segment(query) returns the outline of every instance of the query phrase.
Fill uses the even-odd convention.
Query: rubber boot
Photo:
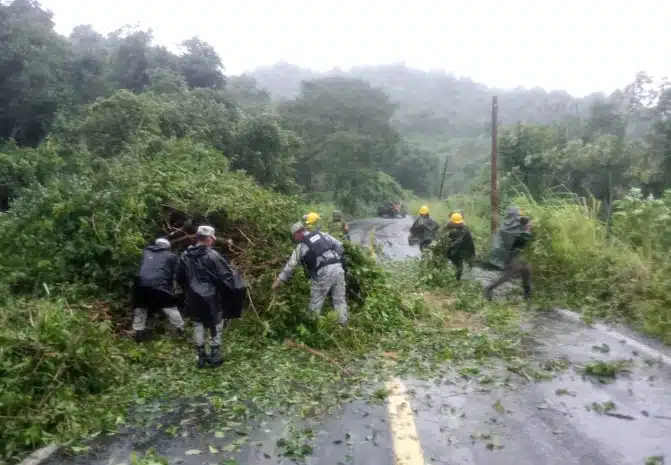
[[[531,286],[527,286],[529,287],[524,287],[524,299],[526,307],[529,311],[532,307],[532,302],[531,297],[532,299],[532,293]]]
[[[484,298],[488,301],[492,301],[493,299],[493,290],[488,286],[487,285],[484,289]]]
[[[138,343],[144,342],[147,338],[148,337],[147,330],[136,330],[134,334],[135,341]]]
[[[223,361],[221,354],[221,347],[219,346],[212,346],[211,351],[210,363],[213,367],[217,367],[221,365],[222,365]]]
[[[198,368],[204,368],[206,365],[208,361],[208,357],[204,346],[200,346],[198,347],[197,348],[197,364]]]

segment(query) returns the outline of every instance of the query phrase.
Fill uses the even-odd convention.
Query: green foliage
[[[158,108],[152,100],[143,96],[139,96],[126,90],[120,90],[108,99],[100,100],[91,106],[86,117],[82,123],[81,133],[89,148],[93,154],[102,157],[111,157],[128,150],[132,146],[139,140],[143,140],[159,134]]]
[[[0,3],[0,29],[3,35],[0,44],[0,72],[3,77],[0,93],[0,106],[3,110],[0,120],[0,139],[10,138],[29,145],[35,145],[37,141],[41,140],[48,129],[59,103],[67,98],[67,45],[65,40],[53,31],[52,15],[29,0],[17,0],[8,4]]]
[[[649,334],[671,343],[671,288],[666,277],[669,272],[668,238],[665,233],[670,209],[668,195],[661,199],[643,198],[640,190],[634,190],[621,201],[616,202],[611,229],[599,217],[600,206],[597,200],[588,203],[575,197],[550,196],[539,202],[524,196],[510,199],[501,206],[503,211],[508,204],[516,204],[532,217],[534,237],[530,248],[527,252],[533,265],[536,294],[548,299],[560,306],[572,305],[591,315],[622,320]],[[451,199],[449,209],[446,202],[429,203],[434,217],[444,217],[456,207],[464,210],[466,223],[474,234],[478,258],[485,258],[490,247],[488,199],[471,198],[470,202]],[[432,287],[452,286],[452,267],[440,254],[428,252],[422,262],[422,281]]]
[[[0,244],[2,285],[8,294],[67,296],[68,300],[89,297],[113,296],[125,299],[143,247],[156,236],[171,233],[178,249],[188,246],[188,236],[201,221],[214,225],[221,238],[233,238],[236,247],[226,253],[251,287],[248,315],[233,329],[250,353],[238,355],[257,359],[270,342],[290,338],[316,348],[346,350],[350,355],[375,349],[383,338],[412,326],[416,318],[426,317],[426,309],[418,299],[401,296],[365,249],[347,243],[346,248],[351,322],[349,328],[340,328],[329,314],[315,321],[306,310],[309,293],[308,281],[298,272],[286,290],[271,294],[270,284],[294,248],[287,228],[307,210],[297,200],[263,188],[243,173],[229,171],[227,160],[219,151],[187,139],[162,139],[155,134],[145,134],[112,157],[92,157],[89,165],[63,169],[39,181],[32,179],[7,212],[0,216]],[[88,322],[97,314],[79,306],[47,302],[19,307],[10,301],[2,310],[8,320],[3,347],[6,373],[27,372],[18,379],[8,375],[4,391],[11,399],[3,401],[4,415],[17,422],[6,439],[3,454],[9,457],[47,441],[75,438],[96,429],[111,427],[119,412],[89,399],[95,392],[103,402],[116,402],[122,409],[130,393],[145,392],[147,397],[167,394],[163,383],[130,387],[125,377],[152,364],[151,356],[131,351],[118,358],[123,348],[115,342],[108,323]],[[42,360],[40,351],[25,361],[31,346],[25,347],[23,333],[33,333],[34,346],[50,353]],[[113,305],[107,313],[117,322],[128,311],[121,305]],[[90,156],[86,152],[69,155],[82,161]],[[297,368],[289,363],[285,375],[291,377]],[[202,385],[197,392],[211,392],[211,386]],[[55,377],[54,384],[43,382],[46,376]],[[30,399],[17,395],[22,392],[31,393]],[[42,386],[46,393],[37,392],[33,386]],[[44,372],[34,367],[46,362]],[[31,317],[39,323],[26,326]],[[35,152],[48,150],[48,144]]]
[[[39,149],[21,149],[12,142],[0,143],[0,209],[8,209],[11,200],[18,197],[25,189],[34,184],[46,182],[56,172],[60,171],[66,164],[66,160],[62,159],[54,150],[54,145],[49,143],[43,144]]]
[[[625,239],[607,235],[607,226],[598,219],[598,203],[590,205],[569,199],[551,198],[540,204],[524,197],[513,201],[532,217],[534,236],[529,256],[533,259],[535,280],[539,289],[562,300],[568,299],[575,305],[584,306],[585,310],[607,316],[626,319],[632,322],[640,321],[641,316],[632,305],[641,299],[645,300],[645,289],[649,274],[647,267]]]
[[[641,146],[636,143],[625,143],[622,139],[612,135],[600,135],[588,142],[578,139],[568,141],[564,140],[561,130],[547,126],[518,126],[502,132],[500,142],[500,155],[504,168],[509,175],[503,179],[504,190],[507,185],[521,184],[534,196],[538,198],[548,191],[572,192],[582,196],[592,195],[601,200],[608,200],[611,196],[618,199],[633,182],[644,181],[648,169],[642,161]]]
[[[247,119],[240,126],[236,140],[236,156],[232,166],[237,169],[242,169],[251,174],[263,185],[272,187],[279,192],[289,193],[298,191],[298,186],[295,181],[295,153],[301,149],[302,142],[294,133],[282,129],[275,118],[264,115]]]
[[[402,146],[400,137],[389,124],[395,108],[385,93],[359,80],[335,77],[305,82],[297,99],[281,104],[280,111],[288,126],[302,138],[304,142],[297,158],[297,181],[311,192],[332,192],[334,200],[347,212],[355,214],[390,198],[397,197],[402,188],[393,180],[379,169],[391,174],[397,163],[398,153]]]
[[[671,226],[671,191],[666,191],[661,198],[655,198],[651,196],[644,198],[641,189],[632,189],[627,196],[616,202],[612,225],[614,235],[627,239],[646,257],[656,257],[664,260],[671,251],[671,239],[667,233]]]
[[[295,200],[279,197],[258,187],[245,176],[227,171],[226,160],[217,152],[184,139],[156,144],[137,157],[131,155],[119,157],[102,164],[97,171],[79,173],[52,181],[42,188],[34,189],[23,198],[2,218],[0,246],[4,257],[2,267],[6,282],[18,289],[30,290],[44,282],[56,286],[66,283],[80,283],[99,286],[106,290],[120,290],[125,288],[133,273],[142,247],[157,234],[170,211],[188,212],[188,218],[206,218],[216,213],[211,220],[222,233],[235,233],[236,226],[245,225],[250,235],[261,235],[270,241],[284,234],[284,228],[301,215]],[[261,223],[254,221],[260,217],[265,220]]]
[[[403,199],[405,194],[400,185],[392,178],[386,174],[378,171],[368,170],[358,170],[347,168],[339,178],[335,184],[336,188],[334,199],[337,204],[342,206],[343,210],[352,215],[361,215],[369,212],[373,206],[376,206],[394,199]]]
[[[128,376],[127,366],[121,349],[112,338],[111,324],[97,314],[70,307],[66,301],[17,301],[8,302],[0,313],[0,414],[3,419],[3,427],[0,431],[1,457],[8,458],[30,446],[54,440],[67,431],[76,436],[90,434],[88,417],[93,416],[109,421],[115,418],[114,410],[105,404],[111,389],[125,381]]]

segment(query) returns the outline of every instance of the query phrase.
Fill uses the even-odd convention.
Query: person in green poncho
[[[450,214],[449,222],[445,228],[447,242],[445,252],[447,257],[455,267],[457,281],[461,280],[465,262],[472,268],[475,255],[475,247],[473,238],[471,233],[464,221],[463,213],[460,211],[456,211]]]
[[[331,220],[328,226],[330,232],[338,237],[339,236],[348,241],[350,240],[349,230],[349,226],[343,218],[342,212],[338,210],[334,210],[332,214]]]
[[[494,289],[515,278],[521,277],[525,299],[530,301],[532,289],[532,271],[531,264],[526,261],[522,255],[523,250],[527,248],[532,238],[531,221],[529,217],[523,215],[521,210],[515,206],[510,206],[494,240],[494,245],[488,261],[490,265],[503,270],[501,276],[485,287],[484,294],[486,299],[491,300]]]
[[[431,218],[429,208],[424,205],[419,209],[419,215],[415,220],[410,229],[409,244],[412,245],[419,244],[420,251],[423,251],[431,245],[439,228],[439,226],[437,222]]]

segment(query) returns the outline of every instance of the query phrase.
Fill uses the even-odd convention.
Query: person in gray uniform
[[[302,266],[311,280],[311,294],[309,304],[309,310],[316,316],[320,316],[327,294],[332,294],[333,306],[338,314],[339,321],[342,325],[346,325],[348,320],[348,311],[346,297],[346,291],[345,272],[343,266],[344,247],[337,239],[326,233],[318,231],[307,231],[303,224],[299,222],[292,225],[291,230],[294,241],[298,243],[285,267],[273,283],[273,290],[277,289],[281,284],[290,280],[294,270],[298,265]]]

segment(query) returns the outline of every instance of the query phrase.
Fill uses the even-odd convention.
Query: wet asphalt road
[[[348,404],[340,412],[318,422],[307,424],[314,432],[313,455],[306,457],[306,463],[316,465],[362,464],[367,465],[416,464],[523,465],[646,465],[646,458],[665,455],[668,462],[671,458],[671,368],[661,360],[670,360],[665,349],[643,342],[625,330],[612,331],[599,325],[588,327],[562,310],[539,312],[527,328],[534,359],[558,366],[558,373],[551,380],[526,382],[522,377],[511,375],[507,366],[476,367],[468,376],[447,369],[441,378],[429,382],[410,379],[390,380],[387,386],[392,394],[383,405],[375,405],[359,401]],[[48,464],[83,464],[108,465],[128,463],[130,450],[154,447],[173,464],[198,465],[221,464],[289,464],[292,460],[280,457],[276,440],[286,435],[287,419],[272,419],[256,426],[239,453],[208,454],[208,446],[215,443],[220,450],[224,446],[209,437],[170,438],[160,433],[144,432],[145,436],[117,435],[93,455],[73,458],[53,457]],[[407,245],[407,234],[412,219],[366,219],[351,223],[353,241],[367,245],[370,231],[375,230],[376,241],[382,245],[385,257],[391,259],[419,257],[419,249]],[[631,373],[606,385],[583,377],[578,371],[579,365],[596,360],[611,361],[621,359],[631,360]],[[613,402],[615,407],[609,414],[598,413],[591,404]],[[475,269],[471,276],[482,281],[491,277]],[[203,451],[201,455],[184,455],[189,448]],[[183,421],[196,413],[180,412]],[[484,375],[498,381],[483,384]],[[652,461],[648,465],[658,465],[664,462]],[[237,461],[224,462],[229,456]]]

